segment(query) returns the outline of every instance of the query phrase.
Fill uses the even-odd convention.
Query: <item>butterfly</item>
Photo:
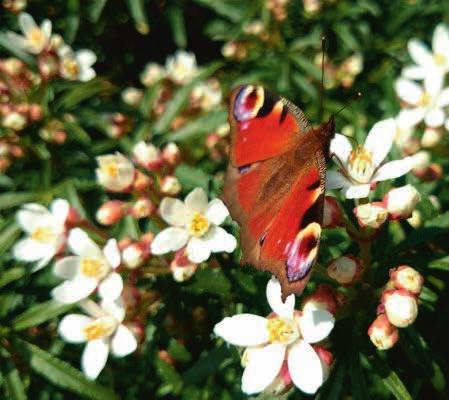
[[[242,85],[232,91],[229,103],[229,121],[231,128],[231,139],[230,156],[222,198],[230,211],[231,217],[239,223],[242,251],[242,264],[251,264],[258,269],[270,271],[276,276],[281,284],[284,300],[290,293],[300,294],[310,277],[318,253],[323,215],[326,165],[330,158],[330,142],[335,134],[334,116],[316,129],[311,127],[304,113],[288,100],[256,85]]]

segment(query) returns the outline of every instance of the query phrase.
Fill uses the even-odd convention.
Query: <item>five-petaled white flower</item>
[[[197,74],[198,72],[197,64],[195,55],[193,53],[182,50],[177,50],[174,55],[167,58],[165,67],[167,75],[171,80],[177,84],[182,85],[188,84]]]
[[[120,252],[115,239],[109,239],[102,251],[98,246],[83,230],[76,228],[70,231],[68,239],[68,244],[71,250],[77,256],[70,256],[63,258],[55,263],[54,269],[54,273],[60,277],[67,280],[52,290],[52,295],[58,301],[64,303],[73,303],[88,297],[98,286],[98,293],[103,299],[114,300],[119,297],[123,289],[123,282],[121,277],[118,273],[114,271],[120,264]]]
[[[158,255],[178,250],[187,245],[187,256],[192,262],[197,263],[207,260],[212,252],[226,252],[230,253],[235,250],[237,243],[235,238],[217,225],[221,225],[229,214],[228,210],[221,200],[215,199],[208,203],[207,195],[203,189],[197,187],[186,197],[184,203],[178,199],[170,198],[163,198],[159,209],[161,217],[171,226],[160,232],[152,241],[151,250],[153,254]]]
[[[252,394],[260,392],[267,388],[280,373],[284,360],[286,360],[292,381],[299,389],[306,393],[314,394],[327,378],[327,372],[322,363],[319,356],[311,345],[325,339],[333,328],[334,324],[334,317],[326,310],[312,307],[300,312],[294,310],[295,300],[294,295],[287,296],[286,303],[282,303],[280,283],[273,277],[268,283],[266,292],[268,302],[273,311],[267,318],[251,314],[240,314],[224,319],[214,327],[214,333],[233,345],[247,347],[243,357],[245,368],[242,378],[242,391],[248,394]]]
[[[344,136],[340,134],[336,134],[330,145],[330,152],[334,155],[334,159],[338,165],[338,171],[327,171],[327,189],[331,189],[342,188],[344,194],[346,198],[362,198],[368,196],[372,183],[379,181],[396,178],[408,172],[412,167],[412,160],[408,157],[402,159],[384,163],[383,162],[391,148],[396,131],[396,122],[392,119],[388,119],[379,122],[374,125],[367,136],[363,146],[359,145],[354,150],[349,140]]]
[[[95,53],[88,49],[79,50],[75,52],[68,45],[64,45],[57,49],[60,60],[60,73],[63,78],[70,80],[76,80],[84,82],[93,79],[96,75],[95,70],[91,67],[97,60]]]
[[[43,20],[40,27],[36,25],[35,21],[31,15],[23,12],[24,13],[19,14],[18,21],[21,30],[24,36],[11,32],[8,32],[8,38],[13,45],[23,50],[33,54],[39,54],[47,47],[50,42],[52,27],[51,21],[47,19]]]
[[[81,303],[81,307],[91,316],[80,314],[70,314],[64,317],[61,321],[58,329],[59,333],[64,340],[70,343],[86,343],[81,362],[83,372],[89,379],[96,379],[104,367],[110,351],[115,357],[123,357],[128,355],[135,351],[137,347],[137,341],[134,335],[126,326],[122,324],[125,316],[125,310],[121,298],[113,302],[109,301],[103,301],[100,306],[89,300],[85,300]]]
[[[42,205],[34,203],[25,204],[17,213],[17,220],[20,226],[29,236],[21,240],[13,247],[13,256],[18,260],[28,262],[37,262],[33,270],[36,271],[44,267],[62,247],[65,242],[65,224],[69,211],[69,205],[67,201],[63,199],[55,199],[50,206],[50,211]]]
[[[116,154],[111,154],[95,157],[100,167],[96,169],[96,174],[98,183],[103,186],[109,191],[120,192],[127,189],[133,183],[135,172],[134,166],[131,161],[120,153],[116,151]]]

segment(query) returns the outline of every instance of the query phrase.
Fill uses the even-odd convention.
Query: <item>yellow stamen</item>
[[[55,234],[51,228],[47,227],[37,227],[31,235],[31,238],[36,241],[43,243],[48,243],[52,242],[55,238]]]
[[[372,153],[362,146],[358,146],[356,149],[352,150],[349,157],[348,164],[348,170],[350,177],[357,181],[361,183],[368,183],[370,180],[374,172],[374,165],[373,160]]]
[[[36,27],[29,31],[27,37],[30,42],[35,45],[40,45],[45,39],[44,35],[41,30],[40,28]]]
[[[188,225],[188,229],[191,235],[196,237],[200,237],[202,236],[209,230],[210,224],[209,220],[204,216],[198,212],[195,212]]]
[[[80,267],[81,273],[86,276],[99,279],[103,278],[108,272],[109,268],[104,261],[94,258],[84,258],[81,260]]]
[[[433,59],[436,65],[441,66],[445,64],[446,64],[446,58],[443,54],[439,53],[437,53],[433,55]]]
[[[431,97],[429,93],[425,92],[424,92],[421,97],[418,103],[419,106],[425,107],[429,105],[431,101]]]
[[[101,170],[107,175],[112,178],[118,178],[119,168],[116,162],[110,162],[106,164],[105,163],[102,167],[101,165]]]
[[[78,76],[79,72],[79,66],[75,59],[68,59],[63,61],[63,67],[67,74],[74,77]]]
[[[103,317],[98,319],[97,319],[87,325],[83,330],[85,336],[87,341],[95,340],[104,338],[110,336],[114,331],[117,325],[114,319],[110,317]]]
[[[269,334],[269,341],[273,343],[289,344],[296,340],[299,336],[298,330],[294,320],[277,317],[268,318],[267,323],[267,327]]]

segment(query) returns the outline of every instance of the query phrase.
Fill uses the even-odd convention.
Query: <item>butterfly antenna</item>
[[[320,99],[319,120],[323,120],[324,108],[324,61],[325,57],[326,37],[322,35],[321,42],[322,53],[321,74],[320,97]]]
[[[356,92],[348,101],[344,106],[339,109],[335,115],[336,116],[345,109],[349,107],[353,102],[361,98],[362,97],[362,93],[360,92]]]

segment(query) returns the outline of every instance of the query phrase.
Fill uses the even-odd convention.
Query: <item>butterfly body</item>
[[[229,108],[229,120],[231,127],[231,152],[223,196],[232,216],[241,225],[242,263],[250,263],[259,269],[271,271],[281,282],[284,297],[291,293],[300,293],[306,284],[317,255],[320,237],[324,201],[325,169],[329,156],[329,143],[335,133],[334,119],[316,129],[311,127],[302,111],[287,100],[271,93],[260,86],[245,85],[237,88],[232,92]]]

